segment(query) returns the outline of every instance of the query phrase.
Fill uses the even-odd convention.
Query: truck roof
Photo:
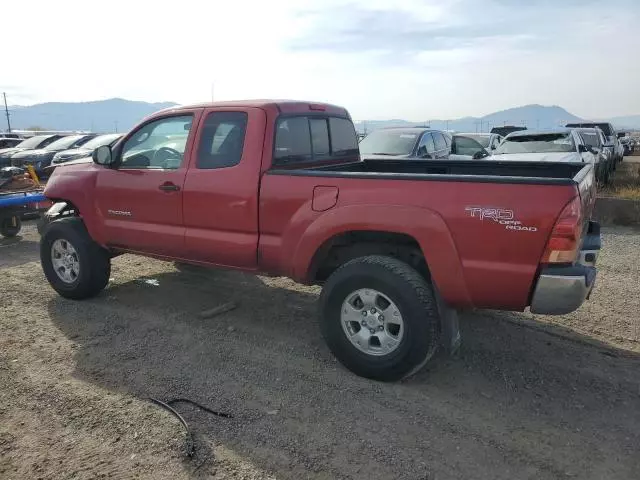
[[[346,109],[342,107],[322,102],[316,102],[289,100],[263,99],[255,99],[251,100],[243,100],[197,103],[199,104],[183,105],[169,107],[158,112],[179,111],[197,108],[228,107],[247,107],[260,108],[266,110],[275,110],[279,113],[299,113],[311,111],[325,112],[349,117],[349,115]]]
[[[570,133],[574,129],[568,128],[553,128],[555,129],[543,130],[525,130],[513,132],[507,135],[508,138],[511,138],[523,136],[532,136],[554,134],[566,134]]]

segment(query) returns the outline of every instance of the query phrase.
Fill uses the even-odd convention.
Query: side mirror
[[[626,132],[617,132],[617,135],[616,133],[617,138],[622,138],[626,136]]]
[[[95,149],[92,154],[92,158],[94,163],[104,166],[108,166],[112,164],[114,160],[110,146],[104,145]]]
[[[472,158],[475,160],[481,159],[486,157],[489,156],[488,152],[485,150],[480,150],[476,152],[475,152]]]
[[[581,144],[578,147],[578,151],[581,153],[585,153],[590,151],[590,149],[587,145]]]
[[[417,152],[417,156],[421,158],[431,158],[430,154],[426,152],[428,151],[427,150],[425,146],[420,146],[422,147],[419,147]]]

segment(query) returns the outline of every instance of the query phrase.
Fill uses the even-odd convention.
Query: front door
[[[108,245],[138,252],[171,257],[179,256],[184,246],[184,229],[182,213],[183,188],[191,149],[193,130],[199,118],[200,111],[190,111],[151,120],[130,133],[115,149],[116,168],[106,168],[99,171],[96,188],[98,212],[103,222],[103,238]]]

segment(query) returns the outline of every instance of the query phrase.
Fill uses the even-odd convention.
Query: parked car
[[[112,145],[122,137],[122,134],[116,133],[118,134],[108,134],[98,135],[92,138],[82,145],[78,147],[56,152],[52,159],[51,165],[55,165],[84,157],[90,157],[93,151],[98,147],[104,145]]]
[[[595,154],[599,157],[596,162],[598,166],[597,169],[596,176],[602,183],[606,184],[609,182],[610,176],[613,172],[614,160],[609,151],[608,151],[603,147],[606,143],[606,138],[603,132],[598,128],[577,128],[572,130],[574,130],[578,133],[584,144],[591,148]]]
[[[604,147],[609,150],[614,164],[614,170],[616,164],[622,161],[623,153],[621,146],[617,140],[616,133],[611,123],[605,122],[580,122],[576,123],[568,123],[565,127],[574,128],[600,128],[603,132],[607,140],[607,142]]]
[[[69,135],[59,139],[43,148],[31,150],[25,150],[14,154],[11,158],[11,163],[13,166],[24,167],[31,165],[39,176],[43,175],[45,168],[49,166],[54,156],[57,152],[80,147],[96,136],[95,134],[83,134],[81,135]]]
[[[505,161],[567,162],[583,162],[593,164],[597,181],[605,182],[607,166],[602,163],[604,157],[590,146],[586,144],[576,129],[557,129],[548,131],[518,131],[507,135],[491,157],[492,160]]]
[[[551,163],[543,170],[538,162],[431,161],[401,159],[360,161],[356,133],[347,110],[332,105],[297,102],[241,101],[165,109],[145,119],[112,148],[104,145],[93,152],[93,164],[59,165],[48,181],[44,195],[56,201],[46,215],[50,222],[43,229],[40,247],[41,266],[51,286],[63,297],[79,300],[95,296],[109,283],[112,256],[127,252],[200,265],[288,276],[305,284],[322,284],[320,328],[331,350],[344,365],[359,375],[382,380],[396,380],[419,370],[432,357],[439,343],[458,344],[456,309],[485,308],[521,311],[530,305],[533,313],[564,314],[579,308],[593,288],[600,242],[599,224],[589,221],[595,201],[595,184],[592,164]],[[160,147],[156,131],[188,134],[186,143],[175,148]]]
[[[1,149],[0,152],[0,167],[9,166],[11,163],[10,159],[14,154],[25,150],[40,149],[45,147],[63,137],[57,133],[56,135],[40,135],[29,138],[22,141],[13,147]]]
[[[449,133],[425,127],[394,127],[374,130],[359,142],[359,148],[362,158],[371,160],[378,159],[391,159],[396,158],[401,159],[462,159],[483,158],[489,155],[476,140],[465,138],[461,140],[462,144],[460,146]]]
[[[496,149],[504,137],[496,133],[456,133],[456,135],[464,136],[476,140],[490,155]]]
[[[506,125],[502,127],[493,127],[490,132],[490,133],[497,134],[503,137],[513,132],[527,130],[527,127],[523,126],[506,126]]]
[[[0,149],[3,149],[12,148],[16,146],[22,142],[23,140],[19,138],[1,137],[0,138]]]

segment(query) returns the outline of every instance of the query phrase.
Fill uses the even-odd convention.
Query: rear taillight
[[[577,196],[565,206],[553,228],[542,259],[542,263],[548,264],[565,263],[572,263],[576,260],[580,246],[583,222],[580,197]]]

